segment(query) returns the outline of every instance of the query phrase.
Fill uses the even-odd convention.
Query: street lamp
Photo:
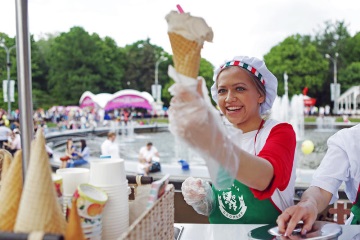
[[[0,39],[0,47],[3,47],[5,49],[7,56],[7,91],[8,110],[8,117],[10,120],[11,114],[11,107],[10,90],[10,69],[11,65],[10,58],[10,54],[11,50],[15,48],[17,46],[15,45],[9,48],[6,46],[3,39]]]
[[[154,94],[156,98],[156,102],[160,102],[160,97],[158,91],[159,90],[158,83],[158,68],[160,63],[166,61],[168,58],[161,55],[159,59],[157,61],[155,65],[155,94]]]
[[[333,113],[336,114],[338,113],[338,107],[337,100],[339,96],[338,97],[340,90],[340,86],[338,86],[337,81],[337,59],[339,55],[336,51],[335,56],[336,57],[332,57],[328,54],[325,54],[325,58],[331,60],[334,66],[333,76],[334,86],[332,89],[333,95],[332,93],[333,99],[330,99],[334,101],[334,106]]]

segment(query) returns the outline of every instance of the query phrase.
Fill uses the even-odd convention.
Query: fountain
[[[336,118],[334,117],[324,116],[320,116],[316,118],[317,131],[334,131],[334,129]]]
[[[277,96],[272,107],[271,118],[277,120],[281,122],[287,122],[291,124],[296,134],[297,141],[302,141],[304,138],[304,112],[303,95],[294,95],[290,101],[286,94],[282,97]]]

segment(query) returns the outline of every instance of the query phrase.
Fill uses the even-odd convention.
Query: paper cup
[[[102,216],[103,211],[106,201],[107,203],[108,198],[107,194],[104,191],[89,184],[80,184],[77,189],[77,190],[74,195],[75,198],[77,198],[77,206],[79,215],[85,218],[90,219],[100,219]]]
[[[61,175],[63,180],[63,193],[68,196],[73,195],[76,190],[78,185],[84,183],[88,183],[89,179],[89,169],[83,168],[63,168],[57,170],[56,173],[57,174]]]
[[[126,179],[126,175],[125,171],[124,160],[122,159],[100,159],[102,160],[95,161],[91,161],[90,164],[90,184],[100,187],[117,185],[125,183]]]

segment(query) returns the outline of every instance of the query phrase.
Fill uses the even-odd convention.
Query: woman
[[[73,144],[73,142],[71,138],[69,138],[66,143],[65,154],[63,157],[60,157],[61,163],[60,169],[61,168],[65,168],[67,165],[68,160],[69,160],[77,156],[76,152],[76,148]]]
[[[75,152],[77,156],[77,158],[76,158],[71,161],[70,160],[67,164],[67,167],[71,168],[73,167],[82,165],[87,164],[90,156],[90,150],[88,146],[87,148],[86,141],[83,139],[80,140],[81,144],[81,152]]]
[[[174,87],[176,93],[171,102],[170,115],[170,130],[201,153],[208,164],[213,160],[221,165],[220,170],[209,167],[209,172],[217,171],[217,175],[227,175],[234,178],[234,182],[224,189],[217,189],[215,185],[222,185],[218,183],[212,186],[200,179],[189,178],[183,182],[182,191],[186,202],[194,207],[198,213],[208,216],[210,223],[237,223],[260,224],[275,223],[277,217],[285,209],[293,204],[293,198],[295,177],[294,172],[294,155],[296,143],[295,134],[290,124],[262,118],[271,108],[277,92],[277,79],[267,68],[264,62],[256,58],[244,57],[240,56],[226,62],[215,71],[213,84],[211,91],[214,100],[218,105],[223,115],[231,125],[228,132],[221,122],[220,114],[211,108],[202,95],[201,82],[198,84],[197,93],[178,84]],[[241,142],[233,139],[239,137],[236,128],[242,131]]]

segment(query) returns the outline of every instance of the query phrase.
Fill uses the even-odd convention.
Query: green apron
[[[355,225],[360,224],[360,184],[359,186],[357,196],[355,201],[352,206],[351,211],[354,215],[354,216],[351,222],[351,225]]]
[[[281,213],[273,204],[270,199],[260,200],[255,197],[248,187],[238,181],[235,180],[233,186],[224,190],[218,190],[212,187],[215,198],[215,205],[213,210],[209,217],[209,222],[217,224],[275,224],[277,218]]]

